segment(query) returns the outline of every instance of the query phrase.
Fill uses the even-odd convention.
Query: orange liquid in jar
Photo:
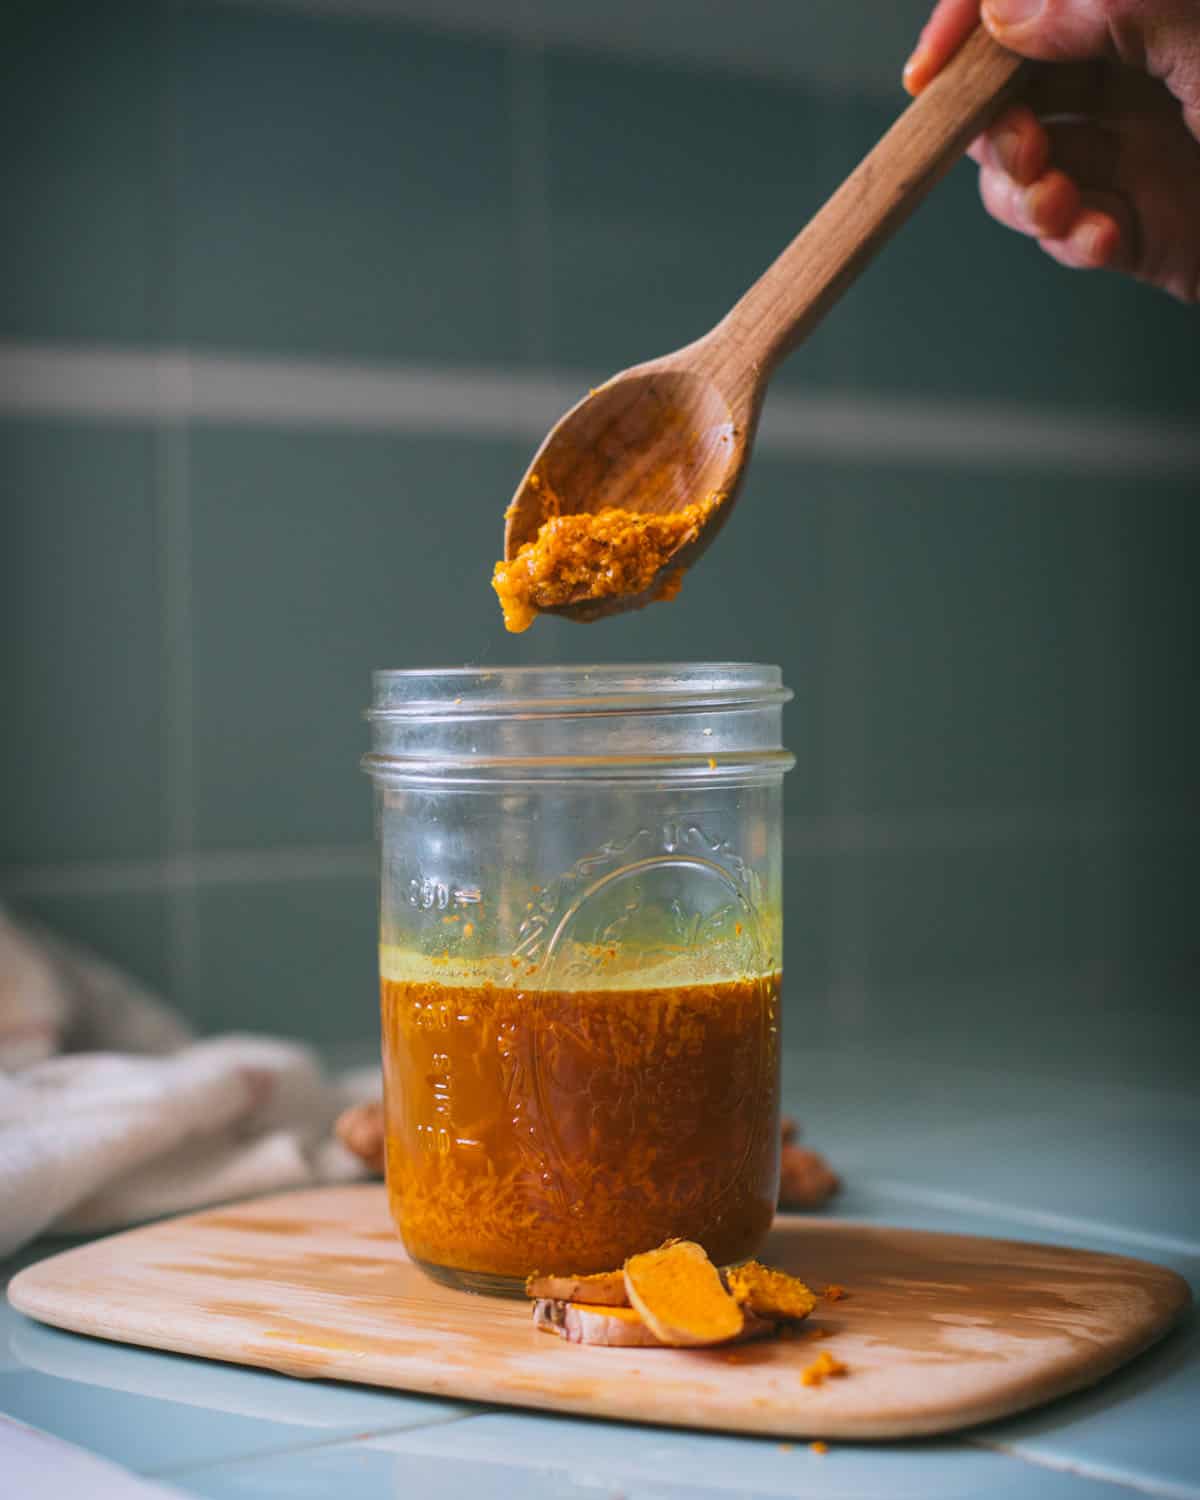
[[[582,1273],[617,1268],[626,1257],[673,1236],[698,1240],[719,1265],[754,1254],[772,1222],[778,1188],[779,974],[758,978],[652,989],[541,991],[383,979],[382,989],[387,1181],[391,1213],[412,1256],[436,1267],[521,1279],[533,1271]]]

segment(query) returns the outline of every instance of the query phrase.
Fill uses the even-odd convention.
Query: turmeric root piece
[[[549,1298],[538,1298],[533,1304],[533,1322],[538,1329],[554,1333],[572,1343],[599,1345],[609,1347],[661,1347],[661,1342],[633,1308],[625,1306],[609,1306],[599,1307]]]
[[[744,1311],[725,1289],[718,1272],[701,1246],[690,1241],[669,1241],[657,1249],[629,1258],[624,1267],[624,1280],[630,1303],[661,1342],[678,1346],[697,1346],[723,1343],[737,1337],[745,1327]]]
[[[335,1124],[335,1134],[344,1147],[363,1160],[369,1171],[380,1176],[384,1170],[384,1142],[385,1136],[383,1104],[379,1101],[351,1107],[342,1112]]]
[[[816,1305],[816,1296],[801,1280],[785,1273],[770,1269],[755,1260],[726,1271],[724,1279],[730,1293],[742,1307],[763,1318],[798,1320],[807,1317]]]
[[[626,1292],[623,1273],[617,1271],[576,1276],[545,1276],[535,1273],[527,1278],[525,1285],[526,1296],[532,1298],[610,1307],[629,1308],[629,1300]]]
[[[610,1347],[668,1347],[643,1321],[635,1309],[629,1307],[597,1306],[540,1298],[534,1302],[533,1319],[535,1326],[543,1331],[555,1333],[569,1342]],[[775,1332],[776,1324],[747,1312],[741,1333],[727,1342],[740,1343],[764,1337]]]
[[[795,1144],[784,1144],[782,1151],[779,1202],[781,1209],[814,1209],[823,1205],[841,1186],[840,1180],[820,1154]]]

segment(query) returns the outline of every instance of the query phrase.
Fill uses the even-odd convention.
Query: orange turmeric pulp
[[[662,515],[611,508],[596,513],[552,514],[542,523],[534,540],[525,543],[511,560],[496,562],[492,582],[502,606],[506,628],[513,633],[527,629],[540,609],[620,595],[638,595],[648,591],[673,555],[682,547],[696,540],[703,524],[718,500],[715,496]],[[653,597],[667,599],[677,595],[682,579],[682,567],[662,578]]]
[[[527,991],[488,984],[461,986],[385,978],[382,983],[387,1185],[392,1215],[411,1254],[433,1266],[522,1279],[535,1270],[576,1276],[620,1266],[627,1257],[675,1235],[697,1240],[718,1264],[740,1261],[759,1246],[773,1218],[778,1168],[778,1018],[780,975],[641,990]]]
[[[624,1277],[631,1304],[651,1331],[664,1343],[680,1346],[713,1344],[731,1340],[744,1330],[745,1318],[739,1303],[727,1292],[718,1271],[702,1247],[688,1240],[673,1240],[653,1250],[630,1257],[625,1263]]]

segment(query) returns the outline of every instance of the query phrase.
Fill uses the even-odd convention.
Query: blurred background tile
[[[157,152],[161,140],[164,81],[163,10],[157,0],[115,0],[98,8],[69,0],[11,0],[5,8],[4,53],[0,63],[0,135],[9,145],[0,155],[0,191],[5,207],[5,231],[0,240],[0,331],[5,338],[140,341],[152,335],[158,284],[155,198],[162,168]]]
[[[5,731],[0,737],[0,866],[152,855],[163,848],[163,642],[154,438],[148,431],[65,422],[3,419],[0,423],[0,472],[3,476],[3,540],[0,544],[0,673]]]
[[[177,903],[195,903],[184,918],[190,926],[189,958],[181,984],[181,999],[191,1020],[205,1033],[233,1030],[272,1033],[329,1046],[374,1040],[378,1033],[377,924],[377,879],[369,872],[357,877],[307,877],[218,882],[174,894]]]
[[[513,359],[518,347],[508,105],[504,48],[353,17],[315,16],[297,10],[186,3],[173,18],[171,68],[174,110],[173,247],[175,265],[173,338],[198,346],[343,356],[488,363]]]

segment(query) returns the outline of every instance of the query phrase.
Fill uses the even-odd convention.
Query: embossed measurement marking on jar
[[[462,907],[477,904],[482,901],[482,892],[478,886],[454,886],[428,877],[422,878],[414,877],[409,881],[407,899],[408,905],[419,910],[445,910],[453,906]]]
[[[422,1148],[443,1155],[448,1154],[452,1147],[451,1058],[447,1052],[438,1051],[430,1054],[430,1069],[428,1077],[431,1096],[430,1108],[433,1117],[432,1121],[417,1123],[417,1132]]]

